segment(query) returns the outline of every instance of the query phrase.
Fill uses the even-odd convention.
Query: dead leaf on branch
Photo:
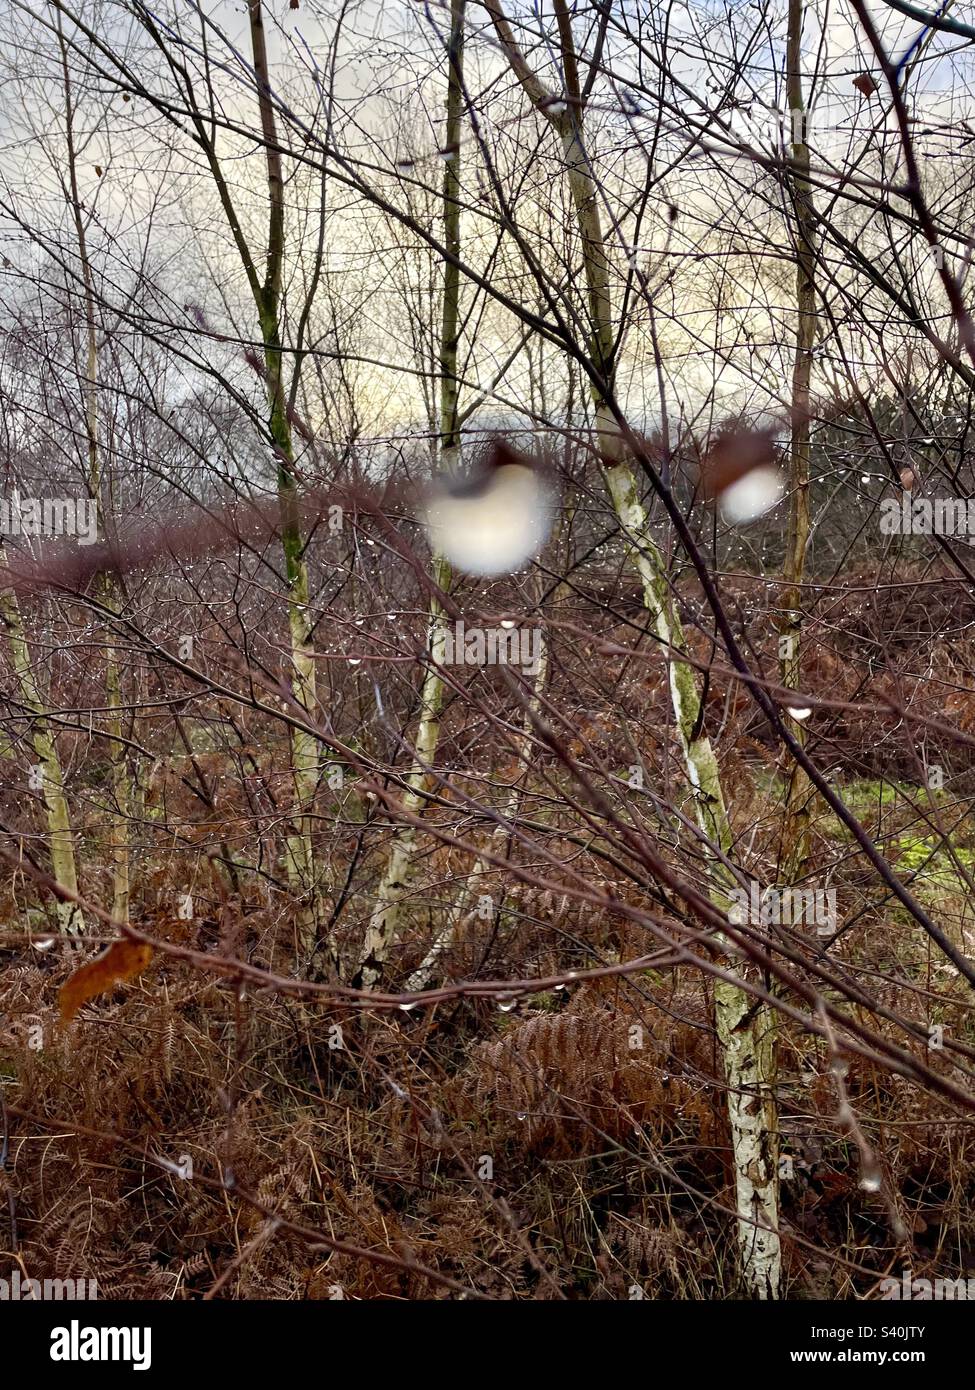
[[[60,1018],[64,1025],[70,1024],[84,1003],[108,991],[117,983],[133,979],[147,967],[152,958],[152,947],[146,944],[121,939],[112,943],[105,952],[73,973],[59,991]]]

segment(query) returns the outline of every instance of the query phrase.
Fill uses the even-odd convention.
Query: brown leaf
[[[858,90],[866,97],[872,96],[877,90],[877,85],[873,77],[868,73],[863,73],[853,79],[853,85]]]
[[[59,991],[59,1003],[61,1022],[66,1025],[72,1021],[83,1004],[112,988],[115,983],[132,979],[142,972],[149,964],[153,954],[151,946],[123,939],[112,943],[105,952],[73,973]]]
[[[901,484],[905,491],[912,491],[916,480],[916,475],[914,471],[911,467],[905,467],[899,474]]]

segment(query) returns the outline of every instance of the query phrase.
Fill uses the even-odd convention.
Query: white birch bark
[[[406,826],[395,833],[366,933],[359,975],[363,987],[373,988],[381,978],[398,929],[401,905],[408,891],[417,840],[416,827]],[[463,109],[463,47],[465,0],[451,0],[443,189],[444,242],[449,251],[460,256],[460,138]],[[424,675],[414,756],[403,804],[406,811],[415,815],[423,808],[428,772],[436,756],[444,686],[439,673],[446,650],[446,634],[441,604],[431,599],[428,644],[429,661]],[[460,276],[457,263],[445,260],[440,350],[440,461],[444,471],[457,471],[461,461],[457,368]],[[450,568],[445,560],[437,555],[432,566],[436,587],[445,591],[450,581]]]
[[[806,136],[801,64],[802,0],[789,0],[787,40],[787,100],[791,123],[793,166],[788,185],[795,222],[796,250],[796,301],[797,323],[792,383],[792,432],[790,456],[790,510],[786,539],[780,631],[780,676],[783,686],[797,690],[801,683],[801,588],[810,529],[809,488],[810,454],[810,389],[816,328],[816,290],[815,213],[810,176],[810,154]],[[793,762],[787,768],[788,778],[781,844],[782,882],[790,887],[803,876],[808,851],[811,787],[806,773]],[[806,730],[798,723],[792,728],[795,739],[803,745]]]
[[[750,994],[733,984],[717,982],[714,989],[716,1025],[726,1076],[743,1283],[759,1299],[777,1299],[781,1284],[781,1252],[778,1228],[777,1118],[775,1113],[773,1036],[765,1010],[755,1010]],[[658,637],[674,650],[669,658],[670,693],[687,776],[693,788],[699,826],[727,852],[732,843],[716,759],[708,739],[695,733],[701,703],[693,668],[678,655],[685,649],[681,624],[671,601],[664,560],[650,534],[632,470],[624,463],[617,422],[598,390],[593,388],[597,441],[616,515],[633,544],[646,606]],[[555,99],[526,62],[497,0],[484,0],[503,50],[530,100],[554,127],[560,139],[581,242],[589,306],[591,363],[610,391],[614,383],[613,330],[607,256],[596,187],[584,135],[585,98],[580,87],[569,12],[563,0],[553,0],[559,25],[566,100]],[[712,860],[711,898],[723,912],[729,907],[719,859]]]
[[[373,988],[382,977],[390,950],[396,938],[403,900],[409,892],[417,835],[416,827],[408,824],[395,832],[386,868],[380,882],[365,938],[359,976],[362,987]],[[439,736],[444,684],[439,672],[445,656],[446,631],[440,606],[434,599],[431,605],[428,645],[429,662],[424,676],[413,763],[407,779],[407,790],[403,798],[404,810],[413,815],[419,814],[424,807],[430,768],[435,757]],[[443,590],[450,581],[449,565],[440,557],[436,557],[433,566],[435,583]]]
[[[73,838],[60,761],[34,674],[20,608],[13,591],[4,587],[0,578],[0,617],[6,630],[10,646],[13,670],[19,687],[21,703],[32,717],[30,735],[35,754],[37,772],[45,805],[52,874],[59,887],[77,895],[78,885]],[[72,935],[80,935],[84,930],[83,914],[77,904],[59,900],[54,907],[60,931]],[[6,559],[0,550],[0,566],[6,566]]]
[[[465,919],[464,908],[469,900],[478,896],[478,882],[488,867],[487,862],[479,856],[470,875],[461,885],[447,921],[435,937],[422,962],[408,978],[405,987],[408,992],[422,991],[429,985],[439,960],[456,940]],[[510,825],[517,816],[522,796],[524,779],[530,764],[532,720],[540,713],[540,695],[544,688],[548,664],[549,647],[543,636],[534,689],[518,740],[518,772],[506,805],[505,820]],[[503,840],[509,832],[505,825],[498,825],[492,833],[492,840],[496,843]]]
[[[99,371],[94,279],[78,182],[74,127],[74,100],[66,47],[62,32],[60,11],[57,20],[65,103],[65,135],[69,194],[84,292],[86,362],[82,385],[88,453],[88,487],[95,504],[98,531],[105,536],[105,514],[103,509],[98,399]],[[113,883],[113,917],[120,922],[128,921],[130,892],[129,821],[132,793],[122,723],[123,694],[118,650],[109,638],[105,647],[105,678],[108,713],[110,782],[113,804],[109,806],[109,850]],[[114,612],[119,607],[116,586],[108,575],[101,575],[98,584],[99,595],[105,607]]]
[[[288,618],[292,665],[291,692],[301,708],[314,716],[317,701],[316,671],[309,613],[309,578],[297,512],[294,444],[284,385],[280,320],[285,244],[284,178],[278,140],[263,19],[263,0],[247,0],[254,70],[258,80],[258,103],[265,149],[269,206],[266,267],[263,282],[259,278],[233,207],[228,187],[212,150],[208,150],[212,172],[246,273],[260,321],[265,360],[270,432],[276,450],[280,517],[288,588]],[[319,948],[318,933],[325,914],[313,846],[313,806],[319,782],[319,743],[312,734],[293,728],[290,737],[294,800],[292,826],[286,840],[286,867],[291,888],[298,901],[297,943],[300,967],[311,968]]]

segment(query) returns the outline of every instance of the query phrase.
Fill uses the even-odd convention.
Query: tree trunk
[[[478,857],[471,874],[461,885],[444,925],[433,941],[423,960],[406,982],[406,989],[411,992],[422,990],[429,984],[439,959],[451,946],[458,936],[464,920],[464,910],[468,901],[477,895],[478,881],[490,866],[484,858]],[[530,766],[531,738],[534,717],[539,716],[548,667],[549,645],[543,638],[534,688],[517,742],[518,771],[505,808],[505,818],[509,825],[517,818],[522,797],[524,780]],[[504,825],[498,825],[492,833],[492,841],[498,847],[509,833]]]
[[[768,1009],[756,1006],[748,992],[727,981],[716,981],[714,988],[715,1020],[727,1082],[742,1271],[751,1293],[762,1300],[778,1298],[781,1284],[781,1254],[778,1233],[778,1147],[775,1093],[774,1019]],[[686,650],[683,629],[670,595],[662,557],[650,534],[631,471],[622,465],[610,471],[609,485],[617,515],[632,541],[643,586],[644,603],[668,663],[672,706],[688,779],[694,791],[695,814],[700,830],[728,857],[734,844],[711,740],[700,733],[700,697],[693,668],[674,654]],[[733,883],[724,864],[716,856],[711,860],[709,898],[725,914],[732,905],[727,890]]]
[[[45,803],[52,874],[60,887],[75,895],[79,891],[73,840],[60,760],[34,675],[20,609],[15,594],[0,582],[0,618],[5,626],[10,644],[13,669],[19,686],[21,702],[31,717],[31,737],[37,762],[30,781],[42,792]],[[65,934],[78,935],[84,932],[84,918],[77,904],[59,899],[55,909],[59,927]],[[6,566],[6,560],[0,550],[0,565]]]
[[[789,0],[787,44],[787,100],[791,125],[792,173],[788,183],[795,220],[797,329],[792,382],[792,427],[790,461],[790,510],[785,550],[779,648],[781,684],[793,690],[801,686],[801,640],[802,582],[809,535],[810,385],[816,329],[815,250],[815,214],[809,177],[810,161],[802,87],[801,40],[803,0]],[[780,856],[782,881],[787,887],[796,883],[804,873],[808,849],[811,789],[803,771],[794,763],[789,768]],[[799,742],[804,742],[805,730],[797,723],[792,731]]]
[[[407,892],[417,839],[416,828],[408,825],[395,833],[366,934],[359,976],[362,986],[372,988],[380,981],[397,932],[401,903]],[[460,255],[460,140],[463,111],[463,53],[465,0],[451,0],[443,187],[444,243],[455,258]],[[430,662],[424,676],[414,758],[403,807],[413,815],[422,810],[428,774],[437,750],[444,685],[438,671],[445,654],[445,625],[441,605],[433,597],[430,607],[428,647]],[[457,471],[461,461],[457,366],[458,351],[460,278],[459,264],[445,260],[440,348],[440,462],[444,471]],[[445,559],[435,555],[432,568],[438,589],[446,590],[452,575]]]
[[[86,365],[82,384],[88,455],[88,487],[95,504],[98,531],[106,538],[106,518],[102,500],[102,476],[99,440],[98,395],[98,352],[94,281],[77,178],[77,158],[74,134],[74,101],[66,47],[61,29],[62,19],[58,11],[57,23],[65,101],[65,132],[69,194],[84,290]],[[126,747],[122,740],[123,694],[118,652],[110,638],[105,650],[105,677],[108,718],[111,804],[108,810],[110,827],[110,858],[113,881],[113,917],[120,922],[128,922],[130,889],[129,822],[132,795]],[[101,575],[98,584],[99,597],[107,609],[117,612],[119,596],[111,576]]]
[[[778,1225],[777,1121],[774,1092],[774,1052],[767,1011],[755,1007],[751,995],[734,985],[721,982],[714,987],[716,1023],[727,1083],[741,1265],[744,1282],[755,1298],[778,1298],[781,1279],[781,1255]],[[657,636],[673,649],[668,658],[672,702],[687,775],[694,792],[699,827],[727,853],[732,840],[716,760],[708,738],[698,735],[700,700],[693,668],[676,654],[685,650],[681,623],[671,601],[664,560],[651,536],[633,472],[624,461],[617,423],[602,392],[592,387],[598,445],[616,515],[633,545],[647,608]],[[561,140],[582,248],[589,306],[591,359],[609,395],[614,386],[613,331],[607,256],[599,211],[598,194],[585,141],[583,120],[585,97],[580,87],[570,17],[564,0],[555,0],[565,81],[565,101],[554,100],[529,67],[496,0],[485,0],[502,48],[532,103],[551,121]],[[710,897],[723,912],[729,910],[727,874],[716,857],[712,862]]]
[[[270,412],[269,427],[276,454],[279,508],[288,592],[288,617],[292,667],[291,684],[293,697],[302,709],[313,715],[316,707],[316,671],[309,613],[309,580],[298,516],[293,438],[284,384],[279,315],[282,289],[284,248],[284,183],[277,137],[263,19],[262,0],[249,0],[248,11],[260,116],[265,146],[269,208],[266,269],[263,285],[259,282],[235,217],[230,217],[257,307],[262,336]],[[310,967],[319,948],[318,934],[323,916],[312,838],[313,818],[311,813],[319,782],[319,744],[312,734],[292,728],[290,740],[295,806],[285,857],[289,881],[299,904],[297,949],[301,966]],[[217,175],[225,206],[229,210],[229,195],[221,175]]]

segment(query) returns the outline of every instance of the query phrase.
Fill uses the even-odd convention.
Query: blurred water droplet
[[[769,465],[765,465],[754,469],[724,489],[719,498],[719,508],[723,518],[732,523],[744,523],[758,518],[776,506],[786,491],[784,478],[779,468]]]
[[[468,574],[491,576],[514,572],[540,551],[551,529],[555,499],[553,486],[528,458],[499,443],[485,461],[466,477],[440,477],[431,488],[423,515],[431,549]]]

